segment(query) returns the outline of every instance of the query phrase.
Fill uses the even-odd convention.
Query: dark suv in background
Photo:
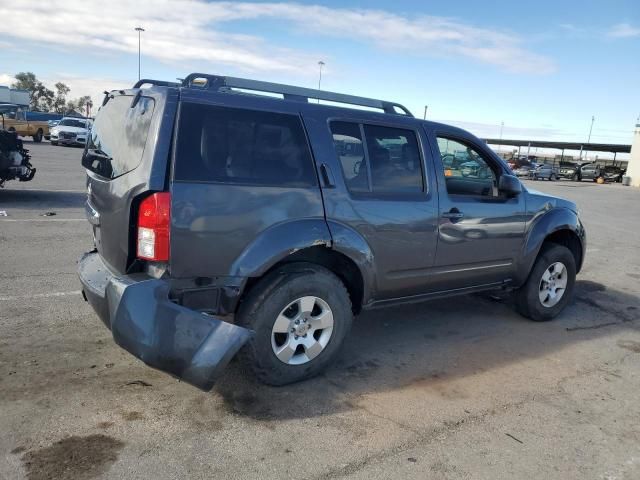
[[[263,382],[281,385],[316,375],[337,355],[356,314],[367,309],[479,291],[513,291],[518,312],[531,319],[542,322],[558,315],[569,301],[585,252],[585,233],[573,202],[528,191],[486,144],[462,129],[414,118],[406,108],[391,102],[243,79],[191,73],[181,84],[143,79],[130,90],[108,92],[97,115],[81,161],[88,175],[86,213],[94,234],[95,248],[78,261],[83,293],[121,346],[148,364],[207,390],[236,352]]]

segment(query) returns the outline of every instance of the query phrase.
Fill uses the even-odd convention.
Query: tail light
[[[171,200],[169,192],[159,192],[151,195],[143,200],[140,205],[138,214],[137,235],[137,257],[141,259],[155,261],[169,261],[169,255],[170,209]]]

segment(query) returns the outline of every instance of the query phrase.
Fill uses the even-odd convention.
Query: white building
[[[636,126],[632,142],[630,158],[627,169],[626,175],[631,177],[631,185],[638,187],[640,187],[640,123],[635,125]]]

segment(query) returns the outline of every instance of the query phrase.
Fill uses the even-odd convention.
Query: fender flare
[[[586,239],[585,230],[576,213],[567,208],[554,208],[541,214],[536,218],[534,218],[531,225],[526,233],[525,240],[516,275],[516,284],[521,285],[526,281],[541,248],[546,238],[553,233],[563,230],[567,230],[573,232],[579,240],[582,250],[582,261],[585,255]],[[576,265],[578,271],[580,270],[581,264]]]
[[[277,263],[288,256],[304,248],[315,246],[331,247],[331,236],[326,223],[322,218],[287,221],[273,225],[264,231],[248,245],[232,264],[229,275],[243,277],[256,277],[262,275]]]
[[[374,300],[376,291],[376,274],[374,256],[372,249],[364,237],[358,232],[352,228],[344,224],[331,220],[327,221],[331,233],[333,242],[332,247],[334,250],[344,255],[354,262],[360,271],[363,282],[363,290],[362,307],[366,306]]]
[[[373,252],[367,242],[358,232],[343,224],[322,219],[306,219],[285,222],[274,225],[266,230],[244,249],[232,265],[228,275],[240,277],[259,277],[288,256],[306,248],[321,246],[327,247],[349,258],[359,270],[363,281],[363,305],[370,303],[374,297],[375,287],[375,273]]]

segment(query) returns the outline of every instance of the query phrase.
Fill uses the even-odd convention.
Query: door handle
[[[456,208],[452,208],[449,212],[443,212],[442,217],[454,220],[456,219],[460,219],[464,217],[464,214],[461,212]]]

